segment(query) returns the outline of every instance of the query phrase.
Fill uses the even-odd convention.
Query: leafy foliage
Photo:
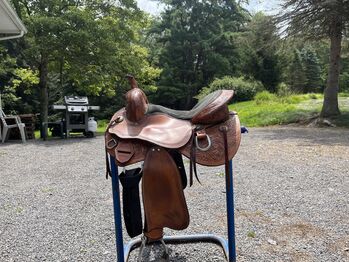
[[[264,103],[267,102],[274,101],[278,98],[277,97],[276,95],[271,93],[267,91],[263,91],[258,93],[257,93],[254,99],[257,105],[258,104]]]
[[[249,80],[242,77],[229,77],[227,76],[220,79],[216,79],[207,87],[203,88],[198,97],[199,99],[212,92],[217,90],[224,89],[233,90],[235,91],[233,99],[237,101],[241,101],[252,100],[259,91],[263,90],[263,86],[261,82],[254,80],[249,79]]]
[[[324,101],[321,113],[321,117],[330,117],[340,114],[338,101],[339,79],[340,69],[339,64],[341,52],[342,36],[347,31],[349,23],[349,1],[345,0],[322,1],[320,0],[283,0],[283,10],[279,15],[277,20],[281,28],[284,27],[286,34],[295,36],[301,33],[304,36],[309,39],[318,39],[329,38],[331,43],[330,54],[330,61],[328,73],[327,84],[324,93]]]
[[[234,42],[235,33],[241,30],[247,18],[247,13],[235,1],[227,0],[210,1],[206,0],[200,1],[183,0],[185,1],[170,0],[162,1],[166,6],[165,10],[161,15],[161,19],[155,23],[151,31],[152,38],[155,38],[159,45],[160,50],[157,59],[160,67],[163,68],[160,79],[156,97],[158,102],[176,107],[190,107],[194,101],[192,99],[202,87],[207,85],[216,77],[232,74],[237,71],[238,57],[237,47]],[[172,90],[175,95],[169,101],[167,94]]]
[[[346,0],[333,0],[329,1],[315,0],[283,0],[281,7],[281,12],[277,18],[278,26],[284,30],[289,35],[300,35],[305,36],[311,39],[318,39],[326,37],[333,33],[333,23],[339,23],[341,27],[345,27],[349,20],[349,2]]]
[[[294,50],[294,56],[289,68],[289,75],[288,73],[289,79],[289,83],[293,90],[297,92],[302,92],[305,88],[306,82],[307,82],[303,63],[302,62],[302,58],[298,50]]]
[[[304,66],[305,76],[306,77],[305,88],[303,91],[305,93],[323,91],[321,90],[322,82],[320,77],[321,75],[321,71],[318,59],[316,54],[314,50],[307,48],[303,48],[302,52],[301,53],[302,61]]]
[[[74,0],[55,0],[51,1],[39,0],[32,0],[26,1],[12,0],[16,10],[28,28],[28,33],[23,39],[6,43],[11,55],[18,57],[17,63],[25,65],[20,69],[37,74],[39,82],[31,82],[32,87],[37,88],[36,92],[32,92],[41,103],[40,111],[43,122],[47,117],[47,106],[68,94],[76,94],[94,96],[104,95],[109,100],[115,97],[120,85],[125,85],[124,76],[128,73],[134,74],[146,87],[154,84],[154,79],[159,75],[160,70],[151,66],[147,60],[148,53],[146,48],[140,45],[142,30],[149,25],[148,16],[138,9],[134,1],[111,1],[103,0],[99,1],[89,0],[80,1]],[[24,85],[24,79],[17,77],[12,83],[15,89]],[[120,101],[113,110],[123,105]]]
[[[281,79],[281,69],[279,61],[280,60],[278,52],[280,39],[275,25],[271,16],[267,16],[260,12],[253,16],[251,20],[247,26],[247,30],[246,34],[239,38],[239,42],[244,46],[242,50],[244,58],[243,60],[242,58],[243,68],[242,72],[262,82],[265,88],[271,92],[276,92],[276,88]]]

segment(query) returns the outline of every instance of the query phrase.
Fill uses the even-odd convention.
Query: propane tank
[[[94,134],[97,130],[97,123],[94,119],[94,117],[89,117],[88,120],[88,132],[93,132]]]

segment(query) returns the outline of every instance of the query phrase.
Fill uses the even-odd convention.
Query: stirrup
[[[147,242],[147,237],[143,235],[141,239],[142,241],[139,252],[137,261],[140,262],[142,262],[142,257],[144,250],[145,247]],[[164,241],[162,237],[159,241],[163,245],[164,249],[164,253],[162,257],[166,260],[164,261],[170,261],[169,258],[169,250]]]

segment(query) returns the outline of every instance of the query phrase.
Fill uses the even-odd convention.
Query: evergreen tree
[[[293,56],[293,58],[289,67],[288,72],[288,83],[293,91],[300,93],[304,92],[307,81],[307,80],[304,68],[302,61],[302,58],[299,51],[296,49],[294,49]]]
[[[304,68],[306,79],[305,87],[303,91],[305,93],[313,92],[317,92],[320,91],[321,87],[321,70],[320,66],[319,61],[315,52],[311,49],[307,48],[303,48],[302,52],[301,53],[302,61]]]
[[[199,92],[202,87],[206,86],[216,77],[232,74],[237,71],[238,57],[237,47],[234,44],[234,34],[240,30],[247,18],[247,14],[235,1],[229,0],[219,0],[215,1],[205,0],[199,1],[185,0],[181,1],[175,0],[161,0],[165,5],[165,10],[161,15],[161,20],[156,24],[151,32],[161,45],[157,46],[159,49],[159,66],[163,69],[160,80],[156,99],[158,103],[179,107],[189,108],[194,102],[192,98]]]
[[[253,16],[251,21],[247,26],[248,33],[247,33],[245,45],[243,47],[243,51],[245,54],[245,59],[241,62],[245,64],[243,72],[262,82],[266,90],[272,92],[276,92],[276,88],[281,79],[281,69],[279,63],[278,48],[279,50],[279,38],[277,34],[277,29],[273,22],[272,17],[264,15],[261,11]]]
[[[283,0],[282,11],[278,18],[281,28],[286,28],[286,32],[289,35],[296,35],[301,34],[310,39],[314,39],[329,38],[331,47],[329,55],[330,59],[328,75],[326,87],[324,93],[324,100],[321,113],[321,117],[328,117],[340,114],[338,103],[339,80],[340,68],[341,45],[344,33],[347,31],[349,23],[349,0],[330,0],[326,1],[314,0]]]

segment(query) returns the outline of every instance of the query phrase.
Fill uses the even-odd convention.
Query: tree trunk
[[[331,43],[330,50],[330,62],[328,76],[327,84],[324,93],[324,100],[322,110],[320,116],[323,117],[328,117],[335,116],[340,114],[338,103],[339,77],[340,69],[340,56],[341,52],[342,30],[342,22],[337,18],[331,23],[330,36]]]
[[[41,128],[41,137],[43,138],[47,134],[47,130],[44,130],[43,125],[43,123],[48,122],[48,89],[47,85],[48,71],[48,58],[46,54],[41,54],[41,62],[39,68],[39,77],[40,97],[40,112]]]

